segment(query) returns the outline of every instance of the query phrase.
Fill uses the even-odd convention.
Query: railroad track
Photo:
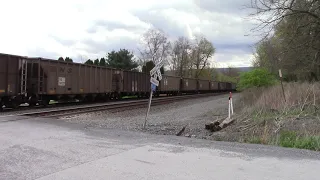
[[[61,109],[51,109],[34,112],[29,112],[17,114],[13,115],[15,116],[23,116],[42,117],[46,117],[55,118],[86,113],[109,110],[117,110],[128,109],[128,108],[132,109],[136,108],[145,107],[147,108],[147,105],[149,100],[147,99],[141,99],[143,100],[138,100],[124,101],[116,102],[101,104],[95,104],[86,106],[74,107],[68,107]],[[213,96],[224,94],[227,94],[225,93],[209,93],[205,94],[187,95],[182,96],[178,96],[166,97],[156,98],[152,100],[151,106],[166,104],[177,101],[187,99],[204,97]]]

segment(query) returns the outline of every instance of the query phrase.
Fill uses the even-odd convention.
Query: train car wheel
[[[36,105],[38,101],[38,99],[36,97],[32,96],[29,101],[29,106],[32,107],[36,106]]]
[[[15,102],[12,102],[11,106],[14,110],[15,109],[19,108],[20,104],[19,103],[14,101]]]
[[[36,102],[31,102],[30,101],[29,106],[32,107],[36,106]]]
[[[42,105],[46,107],[49,105],[50,100],[46,99],[43,99],[42,101]]]

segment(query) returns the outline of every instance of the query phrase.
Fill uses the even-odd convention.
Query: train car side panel
[[[5,55],[0,54],[0,64],[1,62],[0,71],[0,99],[3,95],[4,97],[7,93],[8,81],[8,59],[6,58],[9,58]]]
[[[70,65],[72,69],[70,70],[72,70],[71,75],[72,80],[71,83],[71,93],[74,94],[80,94],[80,90],[79,85],[82,80],[79,75],[80,67],[82,65],[75,64],[71,63],[73,64],[68,64]]]
[[[232,89],[232,84],[228,82],[226,84],[226,90],[231,91]]]
[[[96,73],[95,71],[96,81],[96,88],[95,86],[96,90],[95,88],[96,93],[101,93],[104,91],[101,91],[103,85],[101,81],[100,82],[101,76],[101,69],[103,68],[99,67],[96,67]]]
[[[124,93],[135,94],[145,92],[147,92],[151,89],[149,88],[148,87],[148,74],[143,73],[139,72],[129,71],[123,71],[123,91]]]
[[[132,75],[130,77],[128,71],[123,71],[123,89],[121,91],[125,92],[123,93],[128,93],[132,91],[132,79],[134,79],[134,74],[130,74]]]
[[[3,96],[11,96],[16,95],[21,92],[20,91],[20,70],[19,66],[23,57],[11,55],[4,54],[0,54],[0,64],[1,62],[0,71],[0,97]]]
[[[47,84],[45,93],[53,95],[74,95],[81,94],[102,93],[106,93],[111,92],[111,69],[93,66],[84,65],[75,63],[66,63],[53,60],[41,60],[40,63],[43,70],[47,77],[45,82]]]
[[[183,78],[182,81],[182,91],[186,92],[191,91],[196,91],[197,89],[197,81],[196,79],[188,78]]]
[[[160,81],[158,91],[162,92],[166,92],[170,91],[170,92],[174,91],[178,92],[180,89],[180,79],[182,78],[178,77],[162,75],[162,80]]]
[[[232,83],[232,90],[235,91],[236,91],[236,84],[234,83]]]
[[[19,78],[20,80],[19,71],[19,66],[20,58],[16,57],[12,58],[13,57],[9,57],[8,62],[8,76],[7,93],[10,95],[15,95],[19,93],[20,91],[20,85]]]
[[[213,91],[218,91],[219,89],[219,83],[215,81],[210,81],[210,90]]]
[[[226,83],[224,82],[219,82],[219,90],[222,91],[226,91],[227,90],[226,87]]]
[[[198,90],[203,91],[209,91],[210,89],[210,81],[208,80],[200,80],[199,78],[198,83]]]
[[[81,68],[84,73],[83,74],[84,77],[83,86],[80,88],[80,92],[81,90],[83,94],[91,92],[90,91],[90,86],[92,82],[90,82],[91,80],[91,73],[90,75],[91,66],[84,66]],[[84,89],[82,90],[81,89],[82,87]]]
[[[145,92],[149,92],[150,91],[148,87],[151,86],[150,83],[150,78],[147,78],[150,76],[147,74],[141,73],[140,78],[140,82],[142,82],[138,84],[139,86],[139,92],[141,93]]]

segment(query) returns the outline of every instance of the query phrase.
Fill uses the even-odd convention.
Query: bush
[[[251,71],[242,73],[240,75],[240,80],[238,84],[237,83],[237,88],[239,91],[250,88],[254,87],[258,87],[269,86],[276,84],[277,80],[274,75],[273,75],[265,69],[259,68],[258,68]]]

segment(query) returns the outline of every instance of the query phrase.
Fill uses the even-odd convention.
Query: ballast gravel
[[[142,128],[145,118],[147,108],[132,109],[119,112],[104,111],[100,112],[96,112],[60,118],[65,121],[73,123],[84,123],[86,128],[93,128],[97,127],[102,128],[108,128],[125,130],[136,131],[141,131],[154,134],[169,135],[176,135],[185,125],[186,127],[182,136],[205,138],[213,134],[205,129],[205,124],[218,119],[226,118],[228,115],[228,94],[225,95],[222,95],[205,97],[174,102],[169,104],[155,106],[151,106],[148,118],[146,129]],[[233,97],[233,101],[236,102],[238,96],[236,93]],[[234,106],[236,106],[235,102]]]

